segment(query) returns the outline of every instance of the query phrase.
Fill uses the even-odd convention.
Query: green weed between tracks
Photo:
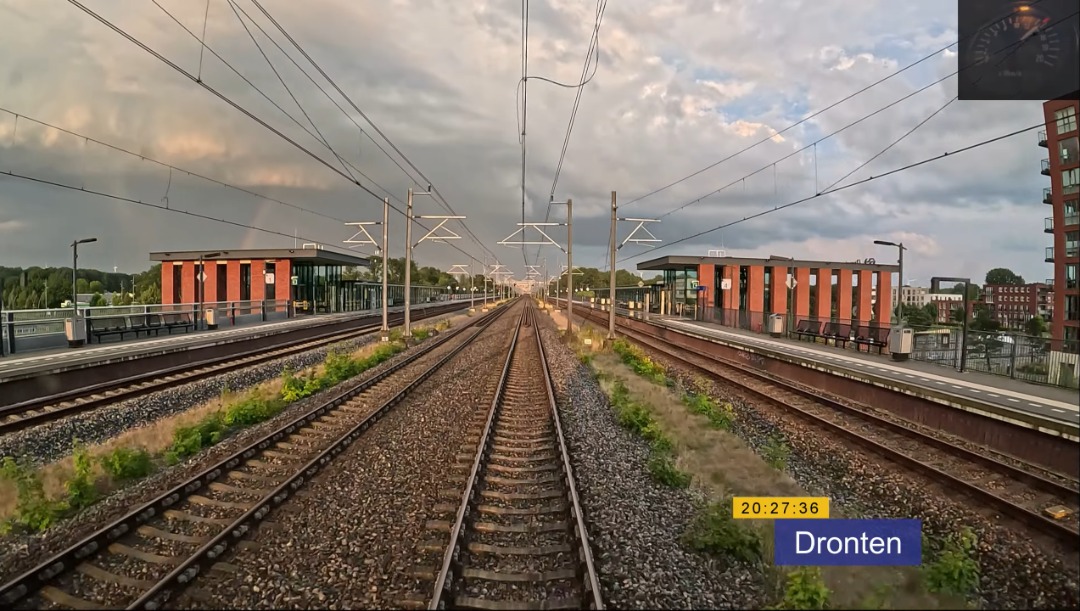
[[[103,495],[99,492],[149,476],[159,464],[174,465],[214,445],[239,430],[271,419],[292,404],[361,374],[391,358],[405,349],[400,328],[392,330],[390,343],[378,346],[370,355],[359,358],[338,352],[328,354],[319,372],[314,368],[305,373],[297,373],[287,369],[283,372],[280,392],[270,393],[256,387],[193,423],[173,429],[170,444],[161,454],[153,454],[140,447],[117,447],[93,456],[78,440],[73,440],[72,469],[63,486],[64,492],[59,498],[47,494],[41,468],[35,467],[28,460],[5,457],[0,465],[0,479],[7,480],[13,485],[16,497],[14,509],[10,517],[0,523],[0,535],[12,532],[42,532],[57,522],[94,503]],[[434,335],[431,328],[416,328],[411,331],[415,341],[423,341]],[[433,328],[438,332],[450,328],[450,321],[442,321]],[[100,473],[95,473],[95,465],[100,466]]]

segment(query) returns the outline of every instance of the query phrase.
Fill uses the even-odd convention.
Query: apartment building
[[[1077,354],[1080,350],[1080,286],[1078,282],[1078,268],[1080,264],[1080,170],[1080,145],[1078,141],[1078,116],[1080,112],[1080,100],[1057,99],[1045,102],[1043,107],[1046,130],[1039,132],[1038,144],[1048,149],[1048,157],[1042,160],[1041,174],[1050,177],[1051,186],[1043,191],[1043,202],[1051,206],[1052,214],[1044,219],[1044,231],[1053,236],[1053,245],[1046,248],[1045,261],[1053,264],[1053,315],[1051,325],[1052,353],[1058,353],[1052,360],[1050,376],[1052,381],[1066,369],[1071,369],[1072,379],[1080,378]]]
[[[1046,318],[1049,312],[1049,302],[1050,296],[1053,292],[1051,286],[1045,283],[1030,283],[1021,285],[985,285],[983,291],[983,298],[990,310],[991,318],[999,322],[1003,327],[1011,329],[1020,329],[1033,317],[1040,315]]]

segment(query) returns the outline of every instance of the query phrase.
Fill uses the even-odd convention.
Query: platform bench
[[[100,344],[102,336],[113,335],[119,335],[122,341],[124,335],[133,331],[129,328],[127,318],[123,317],[104,317],[102,318],[88,318],[87,323],[91,337],[96,337]]]
[[[876,347],[880,355],[883,350],[888,344],[889,335],[890,331],[888,327],[882,327],[878,325],[866,325],[859,327],[856,333],[855,341],[857,349],[862,345],[866,345],[868,353],[871,347]]]
[[[146,313],[148,314],[132,315],[128,315],[128,328],[138,337],[140,333],[145,333],[148,338],[151,333],[158,334],[163,327],[163,323],[160,314],[154,313]]]
[[[822,335],[821,331],[823,324],[822,322],[805,319],[799,321],[793,333],[801,340],[804,336],[809,337],[814,340]]]
[[[190,329],[194,329],[194,323],[191,316],[186,313],[162,313],[163,326],[168,330],[170,335],[173,329],[184,329],[185,333]]]
[[[851,331],[851,325],[847,323],[830,322],[825,324],[821,336],[827,340],[832,339],[835,345],[846,348],[846,344],[850,341]]]

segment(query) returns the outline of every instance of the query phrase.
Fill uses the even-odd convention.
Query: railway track
[[[254,365],[324,347],[328,345],[361,337],[379,330],[382,323],[365,325],[345,332],[335,331],[299,340],[293,340],[273,349],[257,349],[170,368],[165,370],[143,374],[0,407],[0,436],[149,394],[174,386],[208,378]],[[403,321],[403,314],[396,313],[389,316],[390,325]],[[448,311],[436,310],[417,319],[444,315]]]
[[[1031,464],[1014,465],[935,436],[905,423],[878,415],[872,407],[843,401],[826,394],[693,348],[675,345],[660,336],[622,327],[618,332],[641,346],[688,365],[705,374],[728,382],[741,394],[755,403],[765,403],[802,418],[846,440],[941,483],[950,490],[967,495],[993,510],[1035,530],[1074,547],[1080,547],[1080,500],[1076,481]],[[1065,520],[1054,520],[1042,512],[1051,506],[1063,506],[1073,511]],[[587,316],[597,321],[597,313],[585,310]]]
[[[558,417],[551,380],[531,302],[526,304],[505,360],[496,394],[490,406],[479,412],[469,431],[471,440],[458,456],[456,481],[464,481],[464,490],[449,490],[460,499],[455,503],[441,503],[433,509],[444,519],[431,521],[428,528],[449,534],[428,608],[518,609],[603,609],[601,594],[566,446]]]
[[[8,583],[0,587],[0,608],[102,608],[157,609],[194,580],[203,567],[217,559],[359,436],[494,323],[509,308],[499,308],[450,333],[441,335],[375,376],[342,390],[335,390],[319,405],[162,495],[128,513]]]

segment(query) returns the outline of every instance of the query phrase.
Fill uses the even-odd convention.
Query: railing
[[[1063,221],[1064,219],[1064,226],[1067,227],[1076,225],[1080,225],[1080,215],[1073,214],[1071,215],[1065,215]]]
[[[1052,232],[1054,228],[1053,217],[1045,217],[1044,220],[1044,232]]]
[[[1045,175],[1050,175],[1050,164],[1049,159],[1041,159],[1041,173]]]
[[[1042,201],[1046,204],[1052,204],[1052,188],[1043,188],[1043,196]]]
[[[1045,247],[1045,262],[1054,262],[1054,247]]]
[[[1048,133],[1044,130],[1038,132],[1038,145],[1044,147],[1048,146],[1047,134]]]

